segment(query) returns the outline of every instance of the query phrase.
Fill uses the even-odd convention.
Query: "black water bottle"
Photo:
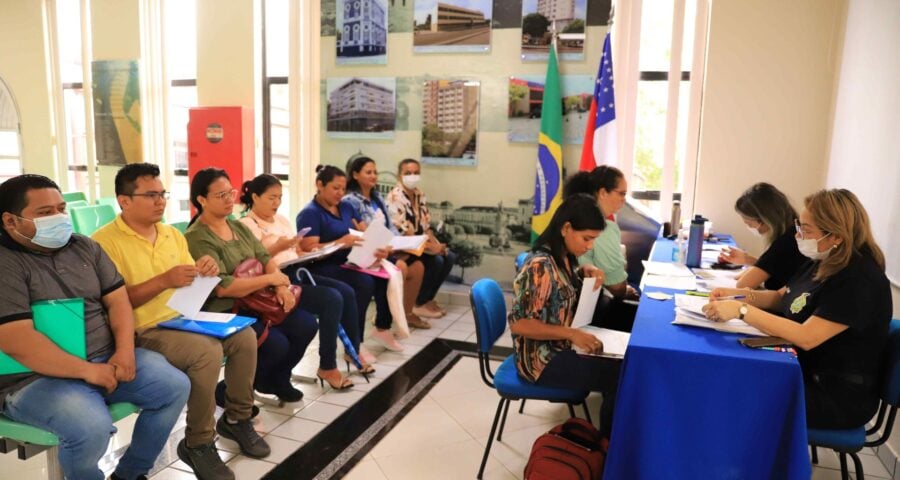
[[[690,225],[688,245],[685,264],[689,267],[695,268],[700,267],[701,261],[704,236],[704,225],[707,220],[698,214],[692,220]]]

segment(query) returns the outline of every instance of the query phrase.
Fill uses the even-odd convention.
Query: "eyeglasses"
[[[171,197],[171,192],[165,191],[159,192],[153,191],[142,193],[135,193],[128,195],[131,197],[144,197],[152,201],[152,202],[156,202],[161,199],[167,200]]]
[[[222,191],[223,192],[212,193],[208,194],[208,197],[212,197],[217,199],[223,201],[230,197],[232,200],[236,197],[237,191],[235,188],[230,190]]]
[[[806,239],[799,220],[795,219],[794,222],[795,229],[797,234],[801,240]],[[829,232],[821,231],[823,235],[817,240],[819,240],[831,234]],[[806,235],[808,235],[812,232],[808,232]]]

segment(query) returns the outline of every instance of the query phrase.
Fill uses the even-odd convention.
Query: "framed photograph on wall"
[[[480,83],[476,81],[456,80],[429,80],[424,83],[423,98],[422,161],[429,164],[464,166],[475,166],[477,162],[477,134],[478,128]]]
[[[491,19],[494,0],[415,0],[413,42],[415,53],[487,52],[490,50],[491,28]]]
[[[385,0],[336,0],[336,13],[335,17],[336,29],[336,63],[340,65],[351,64],[387,64],[388,7]]]
[[[580,61],[584,59],[584,47],[585,33],[587,0],[522,0],[522,43],[521,58],[525,61],[544,61],[548,58],[552,32],[556,32],[558,36],[557,50],[560,61]]]
[[[326,127],[327,135],[332,138],[350,138],[393,139],[396,119],[396,78],[343,77],[327,78],[326,85]]]
[[[508,141],[515,143],[538,143],[545,76],[539,75],[521,75],[509,78],[508,133]],[[594,75],[564,75],[559,78],[563,105],[563,140],[565,144],[581,144],[584,140],[584,132],[594,88]]]

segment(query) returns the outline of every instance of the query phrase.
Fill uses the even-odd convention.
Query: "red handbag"
[[[288,289],[293,294],[295,302],[292,309],[285,311],[279,300],[274,287],[270,286],[258,290],[241,298],[235,299],[234,311],[247,310],[255,312],[258,316],[258,320],[262,322],[265,327],[258,339],[258,346],[262,345],[268,335],[269,327],[280,325],[285,319],[299,304],[299,299],[302,291],[300,286],[289,285]],[[233,275],[237,278],[253,278],[264,274],[264,268],[261,262],[255,258],[250,258],[240,263],[234,270]]]

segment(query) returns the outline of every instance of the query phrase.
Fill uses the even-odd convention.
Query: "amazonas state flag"
[[[562,203],[562,151],[563,129],[562,106],[555,40],[550,49],[542,103],[535,187],[534,206],[532,221],[532,243],[547,227],[556,209]]]

